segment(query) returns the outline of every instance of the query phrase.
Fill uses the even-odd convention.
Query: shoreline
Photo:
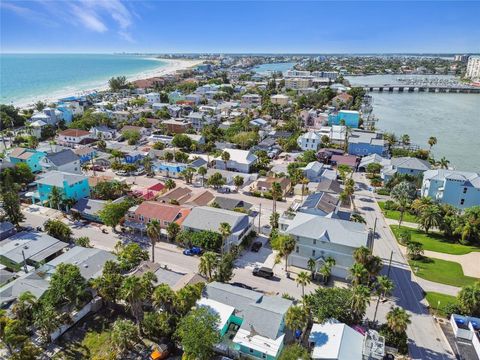
[[[87,85],[83,89],[80,84],[78,89],[65,89],[54,92],[48,96],[42,95],[34,96],[17,101],[13,101],[12,105],[19,108],[29,108],[34,107],[35,103],[39,101],[46,103],[51,103],[56,101],[60,98],[72,96],[79,96],[98,91],[103,91],[108,89],[108,80],[102,81],[97,84]],[[145,79],[153,77],[158,77],[174,73],[178,70],[182,70],[191,68],[203,62],[202,60],[167,59],[156,58],[152,57],[148,57],[144,59],[164,62],[164,65],[158,67],[151,70],[142,71],[132,75],[126,76],[128,82]]]

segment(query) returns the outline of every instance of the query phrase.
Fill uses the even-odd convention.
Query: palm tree
[[[151,291],[153,291],[153,287],[151,283],[153,279],[149,276],[154,275],[151,273],[145,273],[142,277],[134,276],[130,276],[126,277],[122,284],[120,291],[121,298],[126,302],[133,316],[136,320],[138,326],[140,327],[141,320],[143,319],[143,302],[151,296]]]
[[[59,187],[53,186],[49,195],[48,194],[48,199],[50,206],[50,207],[59,209],[60,211],[60,207],[63,202],[63,192],[58,188]]]
[[[147,227],[146,231],[147,235],[150,239],[151,243],[151,256],[152,262],[155,262],[155,257],[154,253],[155,247],[156,242],[160,240],[161,234],[161,226],[159,221],[154,219],[150,221],[147,225]]]
[[[278,262],[281,257],[284,257],[285,261],[285,270],[288,274],[288,257],[293,251],[295,249],[296,243],[295,239],[289,235],[278,235],[271,241],[271,245],[273,249],[278,251],[277,260]]]
[[[387,325],[391,331],[397,334],[401,334],[405,332],[409,324],[411,323],[410,316],[403,308],[397,307],[392,307],[390,311],[387,313],[386,317],[387,321]]]
[[[366,222],[365,218],[361,215],[357,213],[353,213],[350,218],[351,221],[363,224],[366,224]]]
[[[176,298],[177,300],[176,294],[171,288],[168,284],[162,283],[156,287],[152,295],[152,302],[154,306],[163,311],[171,313],[173,312],[173,308],[175,304]]]
[[[29,291],[25,291],[17,299],[16,303],[12,306],[12,312],[16,319],[29,323],[33,318],[35,308],[37,304],[37,300],[36,296]]]
[[[442,224],[443,216],[440,206],[436,205],[431,205],[424,208],[421,212],[418,218],[419,222],[419,227],[425,230],[425,232],[427,235],[431,227],[438,227]]]
[[[365,279],[367,278],[368,274],[368,272],[364,265],[360,263],[354,263],[350,269],[349,268],[350,276],[353,286],[357,286],[361,284],[365,283]]]
[[[223,254],[224,252],[224,248],[226,244],[226,242],[228,238],[231,234],[231,227],[228,223],[224,222],[222,222],[219,227],[219,231],[222,237],[221,253]]]
[[[166,230],[170,241],[174,241],[180,231],[180,227],[176,222],[172,222],[167,226]]]
[[[354,208],[355,210],[355,206],[353,200],[354,189],[355,183],[353,179],[350,178],[345,180],[345,184],[344,191],[347,196],[348,196],[350,203]]]
[[[112,327],[111,338],[112,343],[116,348],[118,354],[124,353],[129,350],[133,349],[135,345],[139,340],[139,334],[138,329],[131,320],[117,319],[114,323]]]
[[[210,252],[205,252],[200,258],[200,262],[198,268],[199,273],[206,276],[209,281],[213,280],[212,279],[212,273],[218,264],[218,261],[217,254],[209,251]]]
[[[401,136],[401,142],[405,145],[409,145],[410,143],[410,136],[407,134],[405,134]]]
[[[300,179],[301,186],[302,184],[301,195],[301,200],[303,203],[303,198],[305,194],[305,185],[308,185],[309,181],[309,179],[305,177],[302,177],[301,181]]]
[[[175,181],[171,179],[167,179],[165,182],[165,187],[169,190],[175,189],[176,185]]]
[[[368,286],[361,285],[357,285],[352,288],[351,303],[351,309],[355,319],[360,322],[365,313],[366,309],[370,302],[371,291]]]
[[[297,286],[301,286],[302,290],[302,298],[304,298],[305,294],[305,290],[304,292],[305,286],[306,286],[312,282],[308,273],[304,271],[301,271],[297,276],[296,280]]]
[[[371,254],[371,250],[368,248],[364,246],[362,246],[354,250],[353,255],[354,261],[363,265],[366,265],[368,261]]]
[[[200,167],[197,171],[200,176],[201,174],[202,180],[202,187],[204,187],[205,175],[207,174],[207,170],[204,166]]]
[[[420,258],[423,254],[424,252],[422,243],[414,241],[409,241],[406,246],[407,250],[407,254],[409,258],[414,260]]]
[[[304,307],[298,305],[294,305],[289,308],[285,316],[285,326],[292,331],[301,330],[306,326],[308,319],[308,313]]]
[[[437,138],[433,136],[432,136],[428,139],[428,143],[430,147],[430,151],[431,150],[433,146],[437,144]]]
[[[425,208],[434,204],[432,198],[427,196],[428,197],[421,197],[417,199],[414,200],[411,205],[411,209],[415,212],[416,215],[419,215]]]
[[[450,161],[448,160],[444,157],[443,157],[437,162],[437,166],[441,168],[442,169],[448,169]]]
[[[273,213],[276,213],[276,203],[279,198],[280,200],[283,194],[283,192],[280,183],[276,182],[273,182],[271,188],[271,194],[273,202]]]
[[[224,166],[226,170],[227,168],[227,163],[230,159],[230,153],[226,151],[223,151],[221,155],[221,158],[224,163]]]
[[[153,170],[152,172],[153,167],[152,158],[151,160],[150,156],[147,156],[143,159],[142,164],[146,172],[149,176],[153,174]]]
[[[234,184],[236,187],[237,193],[239,189],[244,183],[244,178],[242,176],[238,175],[233,178]]]
[[[313,258],[309,258],[307,265],[309,269],[311,272],[311,279],[313,280],[315,276],[316,266],[316,262]]]
[[[392,292],[394,287],[393,281],[386,276],[381,275],[377,277],[376,281],[375,294],[378,296],[374,314],[373,321],[374,322],[375,322],[380,301],[386,296]]]
[[[391,191],[391,196],[397,201],[398,207],[399,212],[400,210],[399,225],[399,229],[404,218],[403,217],[405,212],[409,207],[411,202],[415,197],[416,191],[415,186],[410,183],[406,181],[403,181],[397,185],[395,185]]]

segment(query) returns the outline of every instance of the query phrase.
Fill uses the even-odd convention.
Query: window
[[[465,188],[464,186],[463,193],[464,194],[466,194],[467,190],[466,186]]]
[[[250,348],[249,351],[251,353],[255,352],[254,351],[254,350]]]
[[[316,245],[316,239],[313,239],[313,245]]]
[[[139,215],[139,220],[143,222],[144,220],[144,219],[143,215]]]
[[[296,246],[296,253],[299,253],[299,246]]]
[[[267,358],[266,354],[262,353],[262,358],[265,359]]]
[[[465,199],[461,199],[460,204],[460,205],[464,205]]]
[[[312,250],[312,255],[314,258],[316,251],[315,250]]]

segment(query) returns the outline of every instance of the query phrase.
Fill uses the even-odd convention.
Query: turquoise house
[[[14,164],[22,163],[26,163],[29,167],[32,172],[37,172],[42,171],[42,167],[40,164],[40,160],[46,156],[45,152],[38,151],[31,149],[23,148],[19,147],[12,150],[9,156],[9,160]]]
[[[82,175],[57,171],[50,171],[39,177],[34,183],[37,184],[37,191],[30,194],[32,198],[32,202],[34,203],[38,201],[42,204],[48,204],[49,197],[54,187],[58,188],[63,195],[64,199],[73,199],[77,201],[83,198],[89,197],[90,193],[90,189],[88,181],[88,177]]]
[[[358,111],[344,110],[342,110],[337,113],[329,114],[328,119],[328,124],[331,125],[341,125],[344,123],[347,127],[354,128],[358,128],[359,126],[360,120],[360,116]]]
[[[279,358],[284,346],[285,335],[284,331],[285,325],[284,321],[286,312],[293,305],[292,301],[275,296],[267,296],[258,292],[222,283],[213,282],[206,285],[203,296],[197,303],[197,307],[205,307],[212,313],[218,315],[219,320],[218,327],[222,340],[216,347],[218,351],[222,351],[242,357],[254,359],[261,359],[274,360]]]

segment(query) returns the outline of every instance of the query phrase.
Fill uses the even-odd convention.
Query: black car
[[[258,252],[262,246],[262,243],[259,241],[257,241],[253,243],[251,247],[251,251],[256,252]]]
[[[254,276],[256,276],[266,278],[272,278],[274,275],[273,270],[269,268],[265,267],[255,267],[252,272]]]

